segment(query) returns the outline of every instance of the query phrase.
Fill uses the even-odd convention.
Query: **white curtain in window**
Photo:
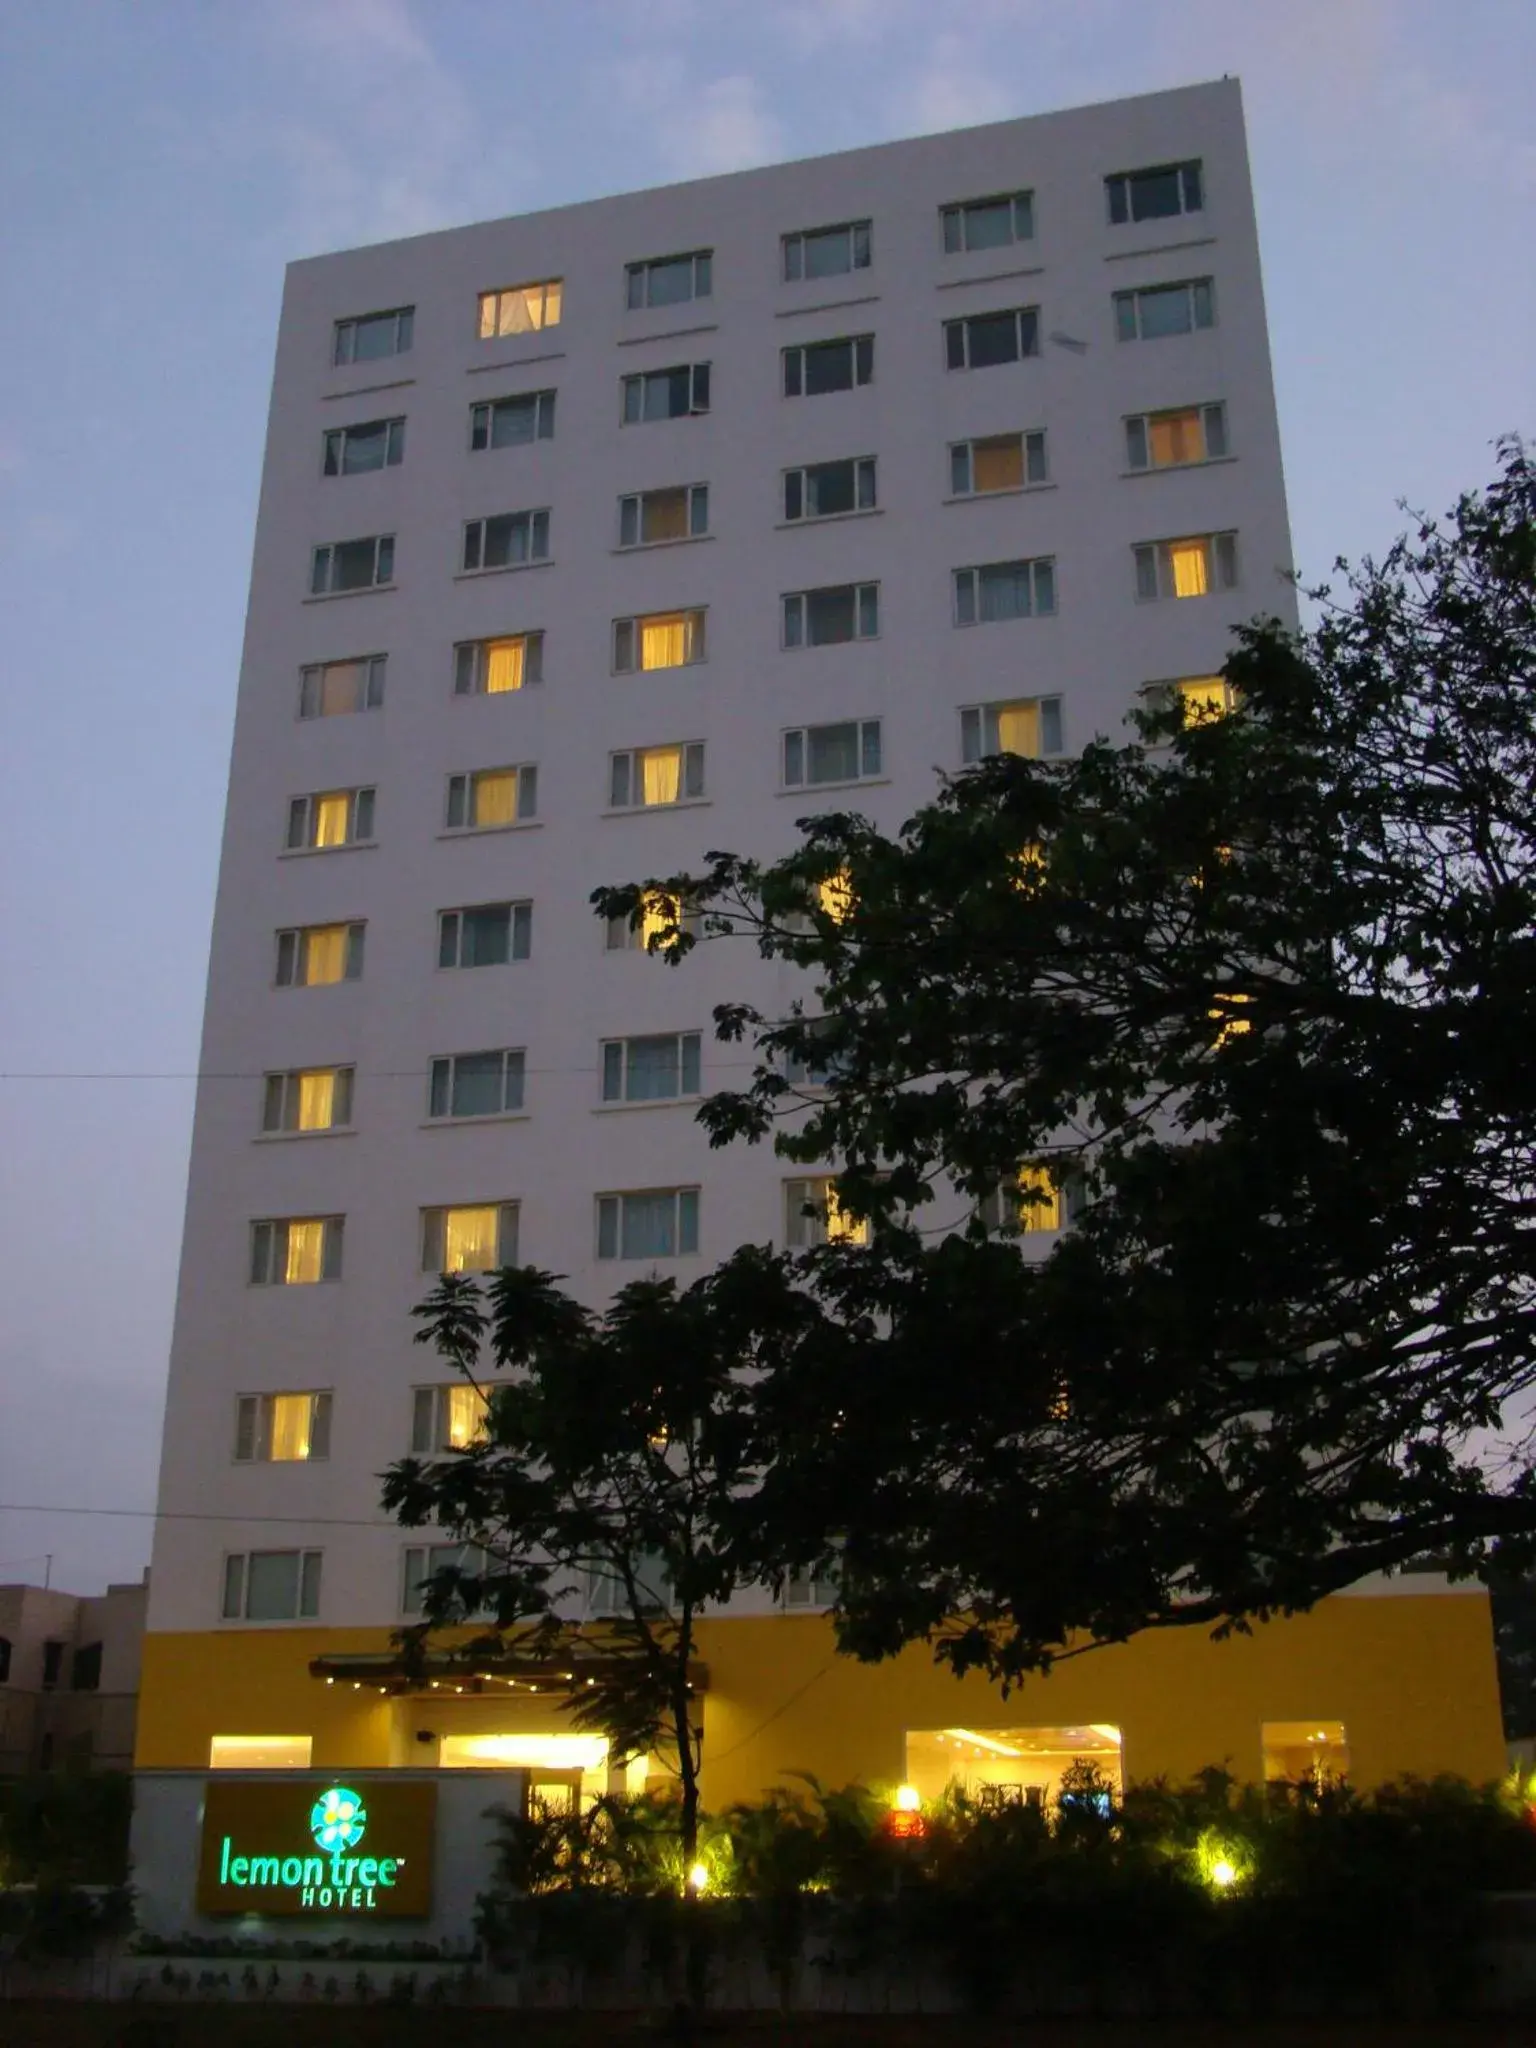
[[[543,325],[542,312],[543,286],[537,285],[500,293],[498,333],[503,336],[535,331]]]
[[[680,748],[649,749],[637,757],[641,771],[642,801],[646,806],[676,803],[680,794],[682,752]]]
[[[325,1226],[323,1219],[290,1220],[287,1226],[287,1238],[284,1277],[285,1284],[316,1284],[322,1279]]]
[[[622,1256],[626,1258],[669,1257],[675,1255],[675,1197],[669,1191],[663,1193],[630,1195],[623,1198],[623,1233]]]
[[[455,1273],[494,1269],[497,1264],[498,1210],[496,1205],[448,1209],[445,1214],[444,1271]]]

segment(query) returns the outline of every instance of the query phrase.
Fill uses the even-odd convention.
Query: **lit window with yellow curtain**
[[[311,1427],[314,1408],[313,1398],[308,1394],[280,1394],[272,1397],[270,1407],[270,1458],[274,1461],[307,1461],[311,1455]]]
[[[559,324],[561,318],[563,282],[555,279],[484,293],[480,299],[479,335],[482,340],[534,332]]]
[[[323,1278],[325,1235],[325,1219],[295,1219],[288,1222],[283,1280],[285,1284],[316,1284]]]
[[[647,748],[636,756],[640,772],[642,802],[645,806],[677,803],[680,795],[682,766],[682,747]]]
[[[1046,860],[1043,848],[1039,843],[1030,842],[1011,856],[1014,872],[1014,887],[1025,892],[1033,891],[1042,885],[1046,872]]]
[[[1238,1037],[1248,1034],[1253,1029],[1251,1016],[1242,1014],[1243,1006],[1251,1004],[1252,996],[1246,991],[1219,991],[1208,1013],[1209,1018],[1217,1027],[1213,1041],[1214,1048],[1219,1049]]]
[[[485,694],[495,694],[518,691],[524,687],[525,665],[525,642],[521,637],[490,641],[485,648]]]
[[[793,1249],[804,1249],[830,1242],[860,1245],[869,1243],[870,1227],[868,1218],[855,1218],[839,1201],[834,1181],[827,1175],[785,1182],[785,1224],[786,1244]]]
[[[515,823],[518,817],[518,776],[515,770],[478,773],[473,779],[472,824],[478,827],[490,827]]]
[[[821,911],[838,923],[845,921],[853,909],[856,901],[855,893],[847,869],[815,884],[816,903]]]
[[[1176,683],[1175,688],[1187,721],[1193,723],[1224,717],[1234,708],[1235,694],[1230,684],[1221,675],[1182,679]]]
[[[1199,411],[1191,409],[1152,416],[1147,422],[1151,466],[1158,467],[1191,463],[1203,459],[1205,453]]]
[[[297,1075],[298,1097],[296,1128],[302,1131],[329,1130],[335,1121],[336,1093],[336,1069],[302,1071]]]
[[[643,947],[654,937],[658,937],[677,921],[679,907],[676,899],[661,892],[647,892],[643,900],[638,938]]]
[[[1020,488],[1024,481],[1024,456],[1022,435],[1015,434],[978,440],[972,444],[973,490],[982,493]]]
[[[639,666],[644,670],[662,669],[685,664],[687,660],[688,622],[683,615],[659,616],[640,620],[641,657]]]
[[[1020,1168],[1016,1184],[1019,1228],[1026,1233],[1043,1233],[1060,1231],[1064,1218],[1061,1184],[1046,1166],[1033,1163]]]
[[[347,925],[309,927],[304,935],[304,981],[306,985],[321,985],[341,982],[345,977],[348,934]]]
[[[466,1448],[485,1439],[487,1426],[488,1398],[482,1388],[464,1382],[444,1388],[442,1441],[450,1448]]]
[[[825,1241],[864,1245],[870,1241],[870,1222],[868,1218],[855,1217],[841,1202],[835,1184],[829,1181],[826,1186],[825,1207]]]
[[[997,752],[1033,757],[1040,754],[1040,705],[1036,702],[1023,702],[998,707],[996,712]]]
[[[1167,548],[1174,597],[1183,598],[1205,595],[1209,588],[1207,543],[1202,539],[1171,542]]]
[[[444,1216],[444,1258],[443,1271],[453,1273],[489,1270],[497,1265],[498,1207],[493,1205],[448,1209]]]
[[[314,799],[313,844],[320,848],[337,847],[346,844],[348,837],[350,802],[348,794],[344,791],[321,794]]]

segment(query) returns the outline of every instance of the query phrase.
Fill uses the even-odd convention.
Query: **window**
[[[712,251],[704,250],[664,258],[632,263],[626,266],[628,310],[635,310],[673,305],[710,297],[712,285]]]
[[[487,830],[530,821],[537,815],[537,768],[530,764],[449,776],[447,787],[446,824],[448,830]]]
[[[1238,582],[1235,532],[1141,544],[1134,548],[1137,600],[1145,602],[1202,596],[1216,589],[1231,589]]]
[[[347,1066],[268,1073],[265,1078],[262,1129],[265,1133],[322,1131],[348,1126],[351,1120],[354,1068]]]
[[[312,1740],[311,1736],[257,1735],[213,1735],[210,1741],[209,1769],[213,1770],[226,1769],[263,1769],[293,1771],[308,1770],[311,1764]]]
[[[626,548],[649,545],[700,536],[708,532],[708,487],[702,484],[657,490],[620,498],[619,546]]]
[[[339,321],[335,324],[333,363],[338,366],[377,360],[409,351],[412,347],[414,307],[405,307]]]
[[[412,1400],[411,1454],[428,1457],[445,1450],[465,1448],[483,1441],[487,1433],[488,1393],[473,1382],[463,1380],[414,1389]]]
[[[650,892],[643,897],[639,923],[633,926],[626,915],[611,916],[606,923],[606,950],[647,950],[651,939],[659,935],[674,923],[680,922],[683,930],[697,934],[699,919],[697,912],[685,910],[680,915],[677,901],[658,892]]]
[[[833,1177],[819,1176],[810,1178],[789,1180],[784,1184],[785,1202],[785,1242],[792,1249],[809,1248],[827,1243],[868,1244],[870,1237],[870,1224],[868,1218],[855,1218],[841,1205]]]
[[[821,395],[869,384],[873,377],[874,335],[861,336],[785,348],[782,352],[784,396],[789,397]]]
[[[1071,1204],[1066,1180],[1041,1163],[1029,1163],[1019,1169],[1017,1176],[980,1204],[980,1213],[988,1228],[1008,1235],[1058,1233],[1069,1218]]]
[[[386,655],[379,654],[348,660],[308,666],[301,671],[301,684],[298,715],[302,719],[343,715],[381,707],[384,700]]]
[[[641,1550],[626,1560],[637,1597],[636,1604],[642,1613],[664,1612],[670,1595],[670,1579],[663,1556],[657,1552]],[[588,1572],[587,1609],[591,1615],[624,1616],[634,1612],[628,1587],[619,1570],[594,1569]]]
[[[526,565],[530,562],[547,559],[549,554],[550,513],[546,508],[483,518],[465,523],[462,567],[466,573]]]
[[[963,626],[1054,614],[1056,607],[1053,558],[1037,559],[984,565],[954,571],[956,624]]]
[[[1038,309],[1031,307],[955,319],[944,323],[946,363],[949,370],[972,370],[1014,362],[1039,353]]]
[[[227,1554],[224,1563],[222,1618],[226,1620],[281,1621],[318,1618],[319,1609],[322,1553],[318,1550],[289,1550]]]
[[[1122,342],[1160,338],[1210,328],[1215,324],[1213,281],[1208,278],[1114,294],[1117,338]]]
[[[779,1593],[779,1604],[785,1608],[826,1608],[835,1604],[838,1588],[834,1578],[814,1576],[796,1568],[787,1574]]]
[[[827,645],[875,637],[879,634],[878,583],[825,587],[783,596],[783,643],[786,648]]]
[[[613,667],[619,673],[670,668],[705,660],[705,613],[702,609],[644,615],[613,622]]]
[[[496,694],[517,691],[543,683],[543,631],[537,631],[457,644],[455,648],[455,695]]]
[[[710,406],[710,365],[706,362],[627,376],[622,379],[623,401],[622,423],[628,425],[707,413]]]
[[[427,1546],[409,1546],[403,1553],[401,1612],[408,1616],[420,1616],[425,1610],[427,1582],[444,1569],[455,1568],[473,1577],[484,1577],[491,1565],[486,1553],[477,1546],[464,1544],[438,1544]],[[487,1609],[483,1603],[467,1612],[484,1613]],[[462,1607],[461,1596],[455,1598]]]
[[[689,743],[617,752],[610,757],[610,806],[616,809],[666,806],[683,801],[702,799],[704,792],[704,743]]]
[[[784,472],[784,520],[789,521],[809,520],[875,508],[876,504],[876,464],[873,457],[824,463]]]
[[[104,1645],[99,1641],[77,1647],[74,1651],[71,1661],[70,1690],[77,1692],[94,1692],[100,1689]]]
[[[1261,1723],[1263,1773],[1266,1784],[1310,1785],[1319,1790],[1346,1779],[1351,1766],[1344,1722],[1337,1720],[1318,1719],[1303,1721]]]
[[[1200,160],[1111,175],[1106,180],[1109,220],[1113,224],[1172,217],[1203,210],[1203,180]]]
[[[340,1280],[342,1269],[344,1218],[340,1216],[305,1218],[289,1218],[258,1221],[252,1225],[250,1280],[252,1285],[298,1285]]]
[[[873,718],[787,730],[782,739],[782,781],[786,788],[858,781],[878,777],[882,772],[881,721]]]
[[[950,445],[950,487],[952,495],[963,496],[1016,490],[1048,481],[1045,431],[1041,430],[988,437]]]
[[[313,552],[310,590],[313,595],[338,594],[385,585],[394,579],[394,536],[384,535],[316,546]]]
[[[871,221],[865,220],[785,235],[782,240],[784,281],[801,281],[846,274],[870,267],[872,259]]]
[[[699,1094],[701,1085],[701,1034],[695,1031],[605,1041],[602,1047],[602,1099],[605,1103],[661,1101]]]
[[[304,1462],[329,1458],[332,1396],[329,1391],[239,1396],[238,1400],[234,1454],[235,1462]]]
[[[276,985],[280,987],[302,987],[328,985],[362,977],[365,924],[357,922],[298,928],[277,933]]]
[[[1121,1795],[1124,1778],[1120,1727],[1103,1723],[1061,1727],[1027,1727],[994,1724],[906,1731],[904,1777],[924,1802],[942,1799],[955,1788],[981,1810],[1032,1809],[1042,1817],[1053,1807],[1096,1812],[1108,1818]],[[1107,1787],[1102,1791],[1062,1791],[1074,1767],[1090,1764]]]
[[[0,1684],[6,1683],[9,1679],[13,1646],[9,1638],[0,1637]]]
[[[529,443],[554,437],[556,394],[555,390],[545,390],[471,406],[470,451],[476,452]]]
[[[1237,705],[1237,692],[1224,676],[1216,676],[1179,679],[1168,688],[1181,702],[1186,723],[1196,723],[1228,715]]]
[[[531,902],[505,902],[480,905],[445,911],[439,914],[439,945],[438,964],[440,968],[480,968],[529,958],[531,943]]]
[[[361,474],[400,464],[403,460],[406,422],[402,417],[370,422],[328,431],[324,433],[322,474],[327,477]]]
[[[599,1196],[597,1203],[597,1255],[600,1260],[664,1259],[698,1252],[699,1194],[698,1188],[672,1188]]]
[[[524,1096],[525,1052],[520,1048],[506,1048],[434,1058],[430,1064],[429,1117],[435,1119],[455,1119],[502,1115],[522,1111]]]
[[[1032,757],[1061,752],[1062,745],[1061,700],[1057,697],[995,703],[961,709],[962,760],[970,764],[988,755],[1011,754]]]
[[[784,1074],[787,1081],[795,1087],[820,1089],[828,1087],[848,1065],[846,1055],[830,1051],[801,1053],[786,1052],[784,1056]],[[819,1046],[827,1037],[831,1028],[829,1019],[805,1020],[812,1041]],[[809,920],[801,920],[806,929],[810,929]]]
[[[1128,467],[1135,471],[1193,464],[1224,457],[1228,451],[1223,404],[1219,403],[1130,417],[1125,421]]]
[[[369,787],[304,795],[290,800],[285,845],[288,850],[325,850],[374,840],[375,790]]]
[[[65,1645],[62,1641],[50,1640],[43,1644],[42,1686],[46,1689],[57,1687],[62,1671]]]
[[[510,1202],[429,1208],[422,1211],[422,1270],[431,1273],[467,1273],[489,1271],[517,1263],[518,1204]]]
[[[948,254],[971,252],[1008,246],[1032,239],[1034,234],[1032,193],[1028,191],[954,204],[941,209],[944,252]]]
[[[486,292],[479,296],[479,337],[483,340],[540,331],[560,324],[563,296],[562,279],[553,279]]]

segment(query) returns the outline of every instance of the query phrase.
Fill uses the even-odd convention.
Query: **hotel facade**
[[[711,1038],[711,1010],[727,998],[788,1005],[797,976],[733,943],[704,946],[674,971],[591,913],[594,886],[691,867],[712,847],[775,856],[809,812],[853,808],[892,829],[964,763],[990,751],[1067,752],[1112,735],[1149,685],[1209,694],[1238,619],[1294,612],[1285,498],[1239,88],[1225,81],[510,218],[293,264],[284,293],[237,709],[168,1400],[138,1738],[141,1888],[160,1917],[191,1924],[167,1830],[226,1772],[417,1779],[520,1767],[536,1781],[607,1783],[601,1743],[575,1748],[559,1695],[410,1688],[376,1678],[435,1558],[379,1510],[379,1474],[398,1457],[463,1441],[476,1420],[466,1392],[435,1383],[409,1314],[440,1272],[527,1261],[555,1270],[591,1303],[652,1269],[687,1283],[743,1242],[803,1242],[822,1192],[763,1148],[707,1149],[695,1100],[746,1077],[742,1051]],[[1227,1644],[1176,1631],[1093,1654],[1011,1696],[939,1673],[920,1650],[876,1669],[836,1660],[814,1585],[748,1594],[703,1625],[704,1793],[711,1806],[754,1795],[789,1771],[1041,1797],[1074,1755],[1131,1778],[1224,1762],[1243,1778],[1345,1767],[1363,1782],[1445,1768],[1490,1777],[1503,1761],[1486,1598],[1427,1576],[1368,1586]],[[373,1660],[338,1684],[336,1657]]]

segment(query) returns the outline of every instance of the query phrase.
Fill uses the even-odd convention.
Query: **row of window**
[[[881,779],[884,772],[883,720],[870,718],[788,728],[780,734],[779,777],[784,791]],[[604,795],[610,810],[669,808],[706,799],[706,742],[680,741],[613,751],[609,756]],[[538,767],[532,763],[514,763],[448,775],[443,816],[445,833],[474,833],[533,823],[538,817]],[[1062,750],[1061,699],[1054,697],[963,707],[959,714],[961,760],[968,765],[988,753],[1055,754]],[[377,793],[373,786],[311,793],[289,799],[284,844],[286,851],[326,852],[376,843]],[[990,602],[990,587],[984,583],[972,589],[967,602]],[[1032,589],[1037,601],[1044,584],[1036,564]]]
[[[1205,179],[1199,159],[1112,174],[1104,179],[1106,214],[1111,226],[1203,212]],[[1036,226],[1034,193],[1029,190],[992,194],[939,207],[939,241],[945,256],[1008,247],[1033,240]],[[779,273],[785,283],[811,282],[870,269],[874,266],[874,222],[861,219],[788,232],[780,236]],[[633,261],[624,266],[624,309],[638,311],[696,302],[713,297],[713,249],[700,249]],[[477,332],[483,340],[541,332],[561,324],[565,306],[564,280],[556,277],[496,288],[478,294]],[[401,307],[338,320],[334,329],[333,362],[339,366],[387,358],[410,350],[414,337],[414,307]]]
[[[700,1188],[687,1186],[601,1193],[594,1198],[594,1254],[599,1261],[651,1261],[691,1256],[699,1250]],[[518,1262],[519,1204],[514,1200],[429,1207],[420,1212],[419,1261],[422,1273],[484,1274]],[[334,1216],[263,1218],[251,1224],[250,1284],[260,1286],[300,1286],[341,1279],[346,1218]],[[1057,1233],[1072,1219],[1074,1200],[1070,1186],[1041,1165],[1032,1165],[978,1208],[988,1228],[1010,1234],[1037,1235]],[[809,1176],[784,1182],[784,1243],[795,1250],[831,1242],[866,1243],[869,1223],[851,1217],[841,1206],[831,1176]],[[615,1058],[603,1054],[604,1099],[657,1100],[660,1095],[621,1095],[630,1082],[630,1048],[660,1041],[617,1041]],[[675,1096],[689,1077],[678,1073],[678,1041],[694,1034],[675,1034],[670,1053],[658,1053],[655,1067],[640,1069],[633,1078],[636,1089],[671,1084]],[[672,1064],[664,1075],[657,1071],[669,1059]]]

